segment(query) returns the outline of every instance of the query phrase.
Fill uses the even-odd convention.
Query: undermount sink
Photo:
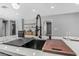
[[[27,48],[38,49],[38,50],[42,50],[42,48],[46,40],[41,40],[33,39],[29,39],[25,38],[27,39],[20,39],[8,42],[2,44],[5,44],[15,46]]]
[[[22,46],[22,47],[35,49],[40,50],[42,50],[42,48],[46,40],[33,40],[23,45]]]

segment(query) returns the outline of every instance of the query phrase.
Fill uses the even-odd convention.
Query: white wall
[[[52,21],[52,34],[53,36],[66,36],[66,35],[71,35],[71,36],[79,36],[79,13],[70,13],[71,14],[51,15],[52,16],[42,17],[42,19],[44,23],[45,21],[50,20]],[[43,35],[46,35],[44,34],[45,32],[43,33]],[[44,30],[43,30],[44,31]]]

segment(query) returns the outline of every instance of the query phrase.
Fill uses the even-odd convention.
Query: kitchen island
[[[40,50],[34,49],[23,47],[10,45],[1,43],[0,46],[0,51],[11,55],[20,56],[66,56],[64,55],[53,53],[44,52]],[[60,40],[63,40],[73,51],[77,54],[75,55],[79,55],[79,47],[78,49],[79,42],[74,41],[66,40],[61,37],[62,39]],[[59,36],[58,39],[60,39]],[[14,40],[18,40],[19,39],[17,39]],[[14,39],[12,38],[11,38],[10,39]],[[15,38],[17,38],[16,36]],[[13,41],[15,41],[13,40],[11,40]],[[10,40],[9,42],[11,42]],[[55,37],[54,36],[54,38],[55,38]],[[57,38],[56,39],[57,41]],[[42,38],[42,40],[43,40],[43,39]]]

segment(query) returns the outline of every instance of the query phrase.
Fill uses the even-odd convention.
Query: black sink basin
[[[22,47],[35,49],[42,50],[42,48],[46,40],[42,40],[32,39],[17,39],[19,40],[15,40],[8,42],[2,44],[5,44],[15,46]]]
[[[21,46],[23,47],[35,49],[40,50],[42,50],[42,48],[46,40],[33,40]]]

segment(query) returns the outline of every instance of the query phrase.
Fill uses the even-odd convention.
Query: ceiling
[[[7,6],[7,8],[4,6],[3,6],[4,8],[3,8],[5,12],[4,15],[6,13],[9,12],[9,14],[11,10],[12,14],[13,12],[15,16],[16,14],[22,17],[23,18],[27,19],[31,19],[35,18],[36,15],[39,14],[42,16],[54,15],[66,13],[79,12],[79,4],[71,3],[22,3],[18,4],[20,5],[20,8],[16,10],[17,9],[13,9],[10,3],[5,3],[7,4],[3,3],[5,4],[0,3],[0,7],[3,5],[5,5]],[[54,8],[51,8],[52,5]],[[5,7],[7,10],[7,12],[6,12]],[[0,9],[1,11],[1,7]],[[12,15],[11,13],[10,15]]]

